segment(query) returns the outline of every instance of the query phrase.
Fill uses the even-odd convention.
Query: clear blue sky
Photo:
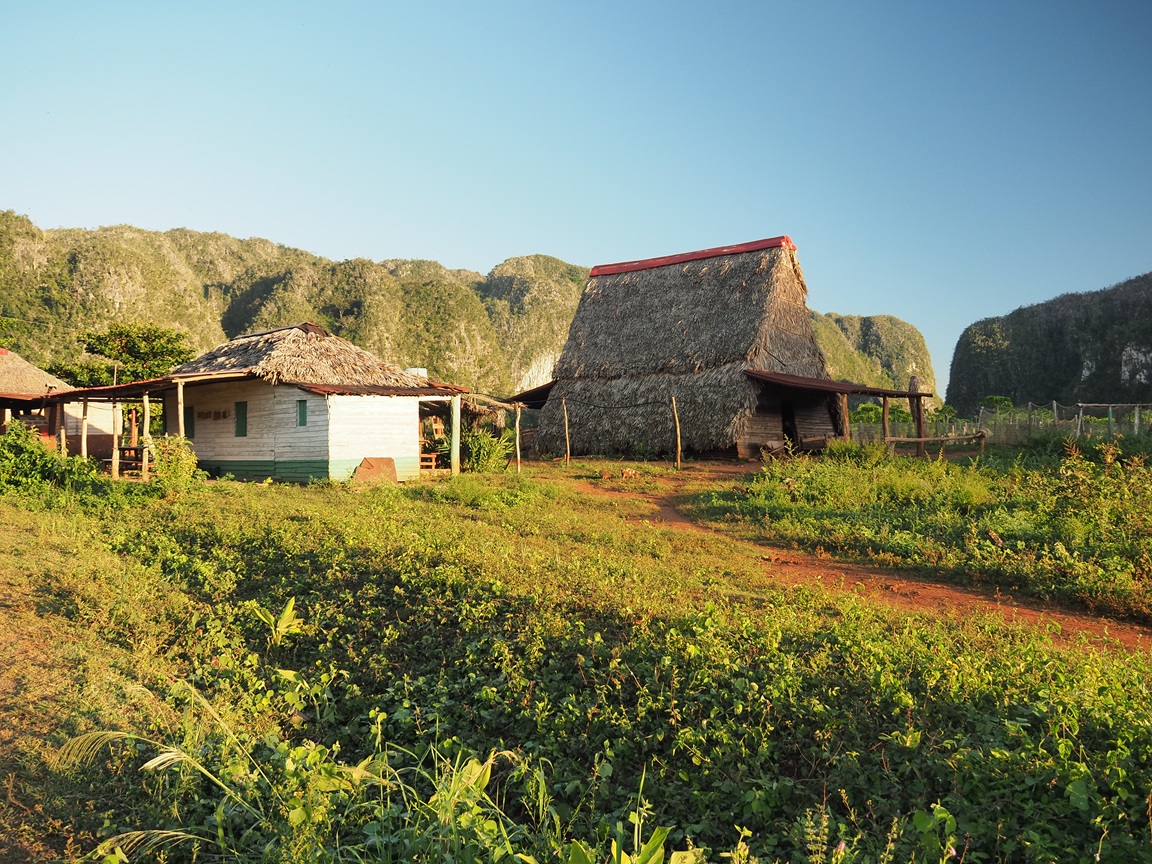
[[[27,214],[41,228],[130,224],[158,231],[178,227],[268,239],[331,258],[425,258],[484,272],[508,257],[541,252],[586,266],[790,234],[798,246],[814,310],[904,317],[925,333],[942,391],[957,336],[972,321],[1066,293],[1104,287],[1152,269],[1152,2],[851,2],[307,3],[10,3],[0,20],[0,208]]]

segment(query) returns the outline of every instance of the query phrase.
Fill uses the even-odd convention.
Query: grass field
[[[1089,644],[1054,644],[1049,633],[1006,624],[994,616],[912,615],[844,593],[775,580],[764,543],[807,545],[914,567],[939,566],[947,579],[1023,580],[1002,558],[1058,544],[1094,567],[1095,586],[1148,537],[1137,519],[1124,537],[1112,532],[1127,506],[1143,507],[1136,464],[1092,454],[1047,466],[890,464],[853,450],[822,459],[774,463],[754,475],[681,482],[677,504],[711,530],[676,530],[644,495],[665,483],[671,468],[639,464],[637,479],[620,480],[620,462],[536,466],[520,477],[467,475],[445,483],[369,489],[215,483],[126,488],[45,468],[42,485],[9,482],[0,503],[0,597],[6,658],[0,692],[0,768],[8,787],[0,802],[0,860],[74,860],[114,835],[131,860],[278,861],[609,859],[613,851],[680,850],[688,860],[841,861],[1134,861],[1152,857],[1152,745],[1148,655]],[[1080,477],[1109,488],[1115,518],[1076,545],[1056,521],[1011,535],[1004,495],[1057,492]],[[1144,608],[1139,554],[1115,599],[1104,602],[1072,579],[1055,592],[1067,600],[1138,616]],[[940,510],[947,499],[976,524],[977,545]],[[935,518],[946,525],[918,546],[901,537]],[[918,513],[911,529],[868,527],[910,510]],[[857,507],[835,499],[855,488]],[[838,515],[812,515],[821,502]]]

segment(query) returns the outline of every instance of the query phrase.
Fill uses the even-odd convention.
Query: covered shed
[[[50,398],[73,389],[69,384],[32,364],[9,349],[0,348],[0,430],[13,418],[38,429],[45,440],[59,443],[63,429],[66,452],[103,457],[109,455],[113,446],[111,406],[91,405],[83,402],[63,403]]]
[[[712,248],[684,254],[594,267],[580,302],[542,410],[537,437],[539,449],[564,453],[566,429],[573,453],[649,451],[668,452],[674,447],[670,403],[674,397],[684,450],[700,453],[726,452],[750,455],[768,440],[825,440],[845,434],[847,423],[839,397],[822,389],[784,388],[749,376],[749,370],[817,381],[827,380],[824,357],[816,342],[806,307],[807,289],[793,242],[785,235],[733,246]]]

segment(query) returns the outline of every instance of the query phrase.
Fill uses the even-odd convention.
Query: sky
[[[788,234],[797,245],[813,310],[900,317],[924,333],[942,394],[956,341],[969,323],[1070,292],[1101,289],[1152,269],[1152,2],[818,2],[422,2],[66,2],[9,4],[0,16],[0,209],[23,213],[43,229],[129,224],[152,231],[183,227],[266,239],[336,260],[418,258],[485,273],[509,257],[540,253],[585,266],[678,253]]]

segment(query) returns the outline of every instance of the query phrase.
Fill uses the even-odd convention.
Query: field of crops
[[[1134,861],[1152,857],[1152,704],[1148,653],[1052,642],[1051,635],[984,618],[906,614],[853,596],[774,580],[763,543],[804,546],[932,571],[939,578],[1022,586],[1036,594],[1148,620],[1148,469],[1115,450],[967,466],[885,459],[866,448],[842,448],[823,458],[776,461],[750,476],[684,485],[680,507],[713,530],[685,532],[657,522],[642,493],[672,469],[639,464],[639,478],[621,480],[618,462],[538,466],[521,475],[472,476],[400,488],[177,482],[115,485],[10,441],[0,446],[0,580],[15,646],[0,726],[19,732],[0,739],[8,803],[0,803],[0,857],[17,861],[77,858],[113,836],[101,853],[135,860],[321,861],[648,860],[677,851],[681,861]]]

